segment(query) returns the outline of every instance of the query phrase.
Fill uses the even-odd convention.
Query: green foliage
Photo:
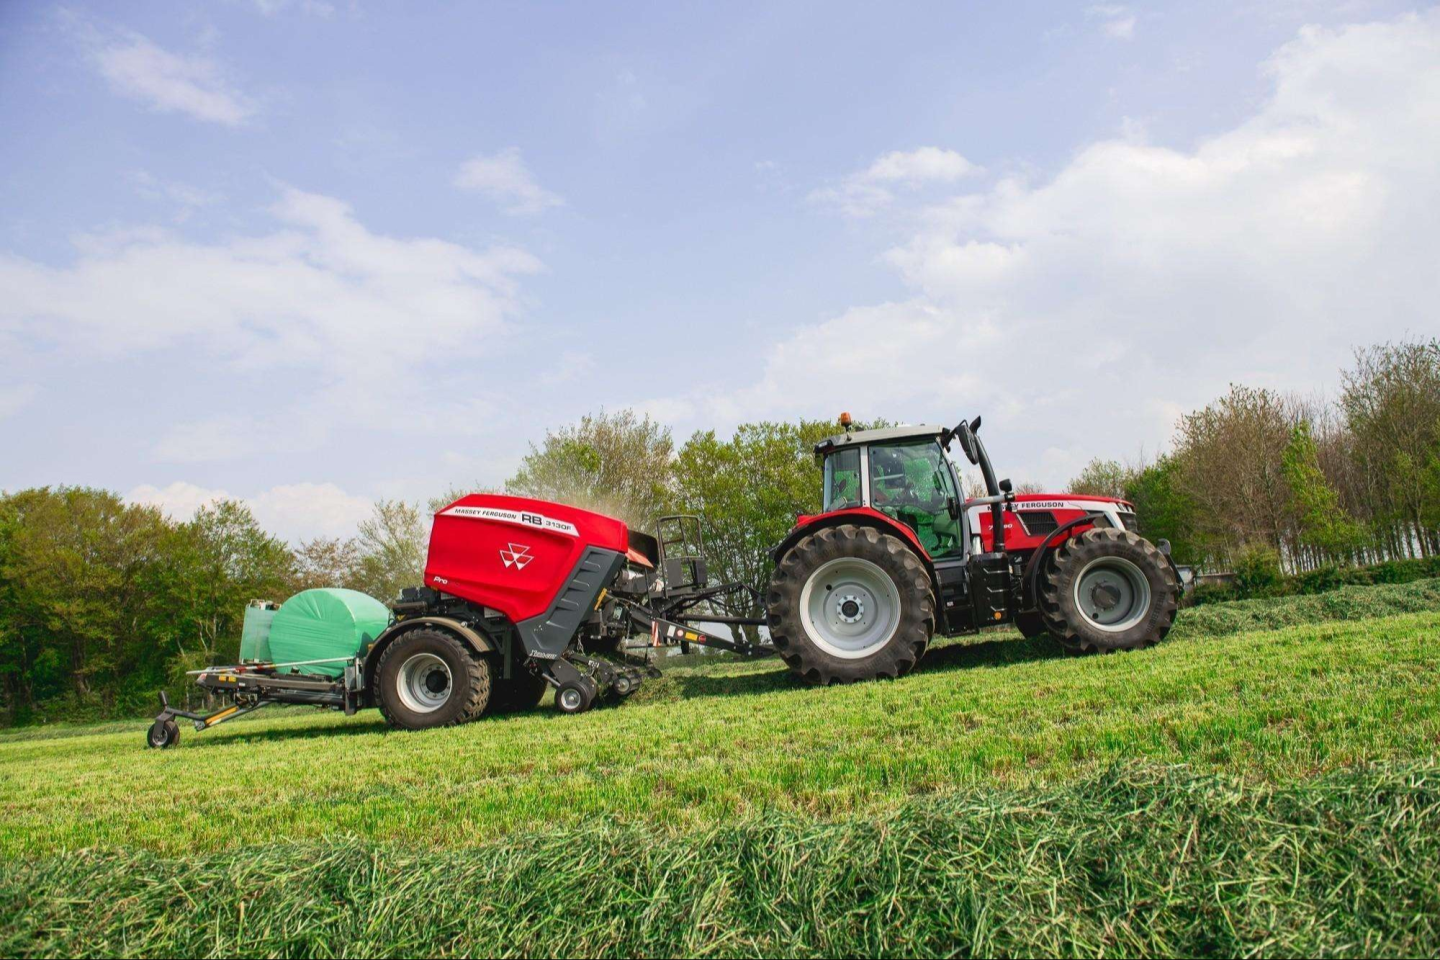
[[[1181,481],[1179,464],[1173,457],[1161,457],[1153,463],[1129,474],[1124,485],[1124,498],[1133,504],[1143,533],[1151,541],[1168,540],[1172,546],[1172,555],[1177,563],[1194,564],[1204,560],[1204,554],[1196,542],[1195,501]]]
[[[1244,594],[1236,584],[1210,584],[1199,586],[1187,600],[1191,606],[1248,599],[1253,596],[1314,595],[1347,586],[1364,586],[1382,584],[1404,584],[1440,576],[1440,557],[1388,561],[1364,567],[1343,567],[1327,566],[1282,578],[1278,584],[1270,578],[1263,578],[1265,585],[1262,594]]]
[[[355,549],[359,563],[352,569],[345,585],[382,600],[390,600],[397,596],[402,588],[422,584],[429,534],[429,517],[421,512],[418,506],[399,500],[382,500],[376,502],[372,516],[360,524]]]
[[[578,423],[547,434],[540,448],[532,444],[518,471],[505,484],[506,492],[575,505],[620,518],[637,529],[653,529],[654,520],[664,513],[671,496],[673,444],[669,429],[628,409],[611,414],[587,415]]]
[[[179,636],[183,623],[172,620],[165,603],[172,598],[181,568],[168,560],[174,535],[156,509],[128,506],[112,493],[85,488],[33,489],[0,498],[0,528],[5,531],[0,579],[6,601],[2,649],[6,707],[15,719],[25,715],[41,700],[62,698],[91,708],[112,700],[120,681],[140,677],[155,682],[162,676],[166,650],[160,645]]]
[[[1069,492],[1094,496],[1125,498],[1131,478],[1131,471],[1117,461],[1096,458],[1090,461],[1078,476],[1072,479],[1068,486]]]
[[[181,546],[169,559],[175,563],[177,573],[167,612],[182,619],[178,643],[182,650],[198,645],[198,654],[207,661],[234,659],[238,653],[238,640],[244,609],[250,599],[276,597],[291,578],[292,556],[286,544],[262,531],[247,506],[232,500],[201,508],[189,523],[181,525],[177,532]]]
[[[697,432],[683,446],[675,462],[676,489],[674,511],[702,516],[712,577],[721,582],[741,582],[763,591],[772,567],[768,551],[792,528],[797,514],[818,512],[821,505],[821,475],[815,464],[814,444],[838,431],[832,421],[802,421],[798,423],[758,423],[741,425],[729,439],[720,439],[714,431]]]
[[[1241,552],[1235,561],[1234,581],[1239,594],[1244,597],[1264,597],[1276,593],[1282,584],[1283,578],[1278,555],[1274,550],[1264,546],[1252,546]]]
[[[285,597],[311,588],[337,587],[359,589],[360,546],[355,539],[318,537],[303,542],[294,549],[294,564],[291,579],[284,591]]]
[[[1353,441],[1352,454],[1365,477],[1367,500],[1378,524],[1390,527],[1393,536],[1416,540],[1426,555],[1440,549],[1440,338],[1377,345],[1357,351],[1355,368],[1345,371],[1340,406]]]
[[[291,556],[284,544],[262,532],[245,506],[228,501],[201,509],[190,523],[172,525],[156,509],[125,504],[114,494],[89,488],[30,489],[0,497],[0,594],[6,601],[0,612],[0,668],[5,706],[13,721],[58,713],[71,716],[138,711],[154,702],[155,691],[175,680],[178,664],[197,665],[234,652],[244,605],[250,598],[278,592],[289,575]]]
[[[426,851],[349,839],[327,844],[260,844],[169,859],[138,852],[87,852],[0,865],[0,948],[8,956],[579,956],[592,957],[722,956],[1434,956],[1440,949],[1440,767],[1430,760],[1386,764],[1260,789],[1236,779],[1136,764],[1116,767],[1069,784],[1021,789],[979,785],[942,798],[910,798],[873,817],[811,818],[767,812],[675,833],[648,826],[595,822],[457,850]]]
[[[1308,422],[1301,422],[1292,427],[1291,438],[1282,455],[1282,470],[1291,490],[1298,529],[1298,542],[1301,547],[1312,549],[1326,556],[1355,556],[1368,540],[1365,529],[1348,515],[1340,503],[1338,495],[1329,483],[1320,467],[1317,447]]]

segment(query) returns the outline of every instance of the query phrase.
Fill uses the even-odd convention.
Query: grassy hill
[[[1008,633],[951,641],[933,649],[921,671],[899,681],[822,689],[798,687],[775,661],[685,663],[622,706],[564,718],[550,710],[427,733],[388,732],[373,712],[352,718],[292,708],[182,738],[176,751],[145,751],[140,723],[20,731],[0,736],[0,947],[5,955],[144,953],[767,955],[1054,952],[1062,954],[1435,953],[1440,945],[1440,580],[1189,609],[1166,644],[1134,654],[1072,659]]]

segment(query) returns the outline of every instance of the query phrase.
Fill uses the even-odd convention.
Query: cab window
[[[962,547],[960,521],[951,515],[951,504],[958,504],[954,480],[937,442],[926,441],[869,446],[870,506],[911,528],[930,556],[942,556],[958,552]]]
[[[824,463],[824,511],[860,506],[860,453],[857,447],[837,451],[826,457]]]

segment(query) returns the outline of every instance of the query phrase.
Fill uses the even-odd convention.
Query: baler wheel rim
[[[419,652],[406,659],[400,666],[397,681],[397,694],[408,709],[418,714],[432,713],[445,705],[454,693],[453,677],[449,667],[442,658],[428,652]],[[437,688],[437,678],[443,678]]]

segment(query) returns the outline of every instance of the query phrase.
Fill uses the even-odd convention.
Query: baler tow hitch
[[[760,657],[774,653],[773,647],[762,643],[754,643],[738,632],[734,638],[724,638],[693,626],[693,622],[716,622],[739,625],[761,626],[765,621],[761,618],[731,617],[725,616],[713,621],[702,615],[687,615],[673,620],[654,614],[638,603],[621,600],[626,612],[642,633],[649,632],[649,643],[626,645],[626,650],[640,650],[679,645],[685,654],[691,644],[712,647],[745,656]]]

